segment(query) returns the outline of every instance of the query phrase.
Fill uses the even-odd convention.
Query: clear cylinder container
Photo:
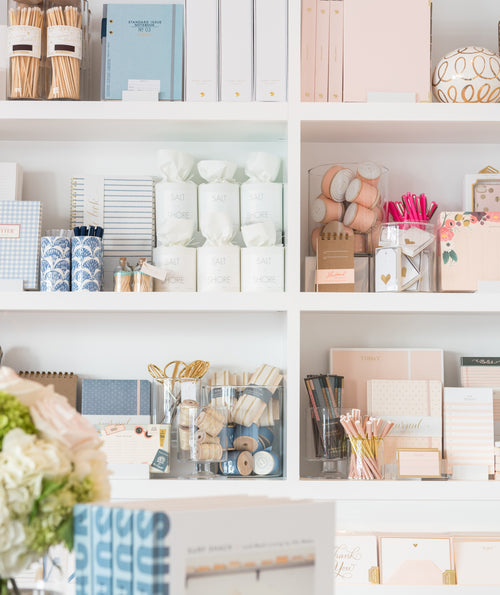
[[[329,409],[318,407],[308,407],[306,418],[305,432],[306,438],[306,461],[321,462],[320,477],[326,479],[347,479],[347,463],[348,441],[340,421],[340,417],[336,417]]]
[[[8,0],[8,13],[7,28],[9,67],[7,95],[9,99],[26,99],[31,100],[43,98],[43,86],[44,80],[42,66],[45,15],[42,0],[31,0],[25,3]]]
[[[47,99],[67,99],[78,100],[87,98],[87,93],[89,30],[89,21],[90,17],[87,0],[46,0],[47,50],[47,74],[46,95]]]
[[[228,411],[228,422],[227,427],[221,437],[221,442],[227,449],[227,459],[218,465],[218,472],[220,476],[246,478],[282,477],[284,468],[283,451],[283,390],[281,386],[249,385],[213,385],[202,387],[206,403],[216,407],[226,407]]]
[[[380,228],[380,232],[378,244],[379,248],[395,249],[394,257],[400,265],[400,271],[394,271],[386,270],[387,264],[387,255],[382,255],[379,259],[378,252],[375,258],[375,291],[407,291],[430,292],[436,291],[436,244],[437,230],[435,225],[430,223],[406,221],[383,223]],[[392,277],[387,284],[388,274]]]
[[[378,437],[366,438],[355,438],[350,435],[348,446],[348,478],[358,480],[380,480],[384,479],[384,458],[383,439]]]
[[[360,162],[358,163],[332,163],[316,166],[308,171],[309,214],[308,219],[308,256],[315,256],[317,240],[321,232],[354,234],[354,254],[373,254],[378,241],[378,231],[384,218],[383,207],[387,196],[388,168],[373,162]]]

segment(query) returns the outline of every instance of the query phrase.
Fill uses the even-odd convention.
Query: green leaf
[[[61,539],[64,543],[69,551],[72,551],[73,547],[73,514],[70,514],[61,524],[58,528],[56,533]]]
[[[446,264],[448,263],[450,256],[450,252],[445,251],[442,255],[443,259],[443,263]]]
[[[454,261],[457,262],[458,259],[457,256],[456,252],[453,250],[451,250],[449,254],[450,254],[450,258]]]
[[[49,479],[44,479],[42,483],[42,490],[40,496],[33,502],[33,506],[29,517],[28,524],[31,524],[34,518],[39,514],[40,506],[41,502],[52,494],[59,490],[65,486],[67,482],[67,477],[62,481],[56,481]]]

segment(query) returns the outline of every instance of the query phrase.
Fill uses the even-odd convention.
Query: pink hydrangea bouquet
[[[7,581],[47,553],[50,546],[63,543],[71,550],[73,535],[73,506],[78,503],[109,499],[110,489],[106,458],[100,447],[100,440],[94,427],[67,403],[66,398],[55,393],[52,386],[45,386],[19,377],[9,368],[0,366],[0,594],[7,593]]]

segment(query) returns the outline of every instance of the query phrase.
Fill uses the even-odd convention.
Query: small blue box
[[[151,384],[149,380],[82,379],[81,412],[85,415],[151,415]]]
[[[183,100],[183,56],[184,10],[183,4],[169,3],[171,4],[103,4],[102,36],[102,60],[101,93],[102,99],[122,99],[122,92],[129,89],[129,80],[144,81],[160,81],[159,100]]]

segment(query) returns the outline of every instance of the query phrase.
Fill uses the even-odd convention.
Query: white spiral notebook
[[[112,273],[118,264],[120,257],[127,257],[129,264],[135,266],[139,257],[145,257],[151,261],[155,235],[155,208],[154,179],[150,176],[109,176],[90,175],[72,178],[71,189],[72,194],[71,213],[71,227],[89,225],[104,227],[104,268],[105,274],[104,289],[112,289]]]

